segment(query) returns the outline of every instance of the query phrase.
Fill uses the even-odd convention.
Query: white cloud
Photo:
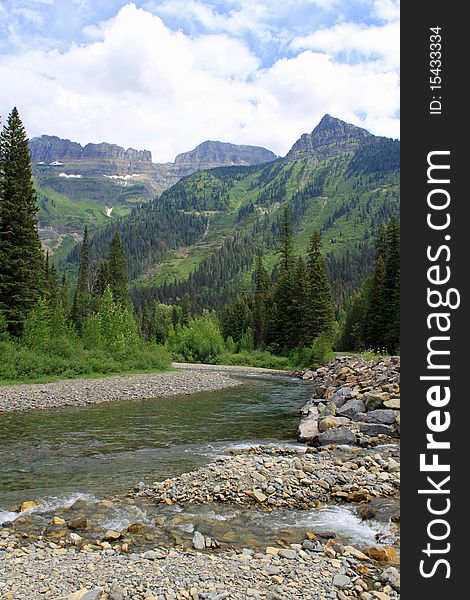
[[[367,25],[352,23],[342,23],[326,29],[319,30],[310,35],[294,39],[291,45],[292,49],[310,49],[324,52],[336,56],[344,54],[348,61],[381,60],[387,68],[399,69],[399,22],[392,22],[381,26]]]
[[[0,80],[8,82],[2,91],[0,113],[4,115],[12,106],[17,105],[30,135],[54,134],[84,143],[104,141],[152,150],[155,161],[165,161],[207,139],[263,145],[283,155],[301,134],[312,129],[325,113],[368,127],[375,133],[398,137],[398,74],[381,61],[368,60],[360,64],[345,64],[334,59],[335,45],[332,39],[323,39],[323,52],[305,50],[295,57],[279,59],[271,68],[263,68],[241,39],[222,33],[192,37],[169,29],[160,18],[131,4],[123,7],[115,17],[94,29],[92,42],[81,45],[74,44],[66,51],[27,50],[17,55],[0,56]],[[361,43],[364,50],[371,43],[366,36]]]
[[[399,19],[400,11],[400,4],[399,0],[374,0],[373,10],[373,14],[377,17],[385,21],[395,21]]]

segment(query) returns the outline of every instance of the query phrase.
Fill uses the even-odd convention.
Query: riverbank
[[[67,406],[78,407],[121,400],[138,400],[192,394],[200,392],[213,391],[241,385],[241,382],[216,370],[201,369],[196,366],[185,366],[179,370],[148,374],[122,375],[91,379],[73,379],[41,384],[19,384],[0,387],[0,413],[30,410],[41,410]]]
[[[329,521],[329,532],[319,521],[298,526],[303,518],[315,515],[328,501],[337,507],[346,506],[361,527],[376,523],[380,509],[377,500],[398,499],[399,469],[396,447],[384,446],[372,449],[344,448],[297,449],[267,446],[235,450],[205,467],[148,486],[140,485],[126,497],[110,497],[98,502],[79,500],[69,507],[45,513],[33,505],[24,505],[17,519],[0,529],[0,596],[8,600],[44,598],[74,600],[148,600],[201,599],[318,600],[391,600],[399,597],[399,515],[393,514],[377,529],[381,534],[362,542],[346,539],[338,530],[339,515]],[[259,544],[244,512],[238,520],[245,530],[241,544],[230,516],[241,505],[255,515],[258,531],[279,519],[279,509],[291,511],[293,521],[273,529],[268,544]],[[116,511],[131,510],[142,520],[123,525],[117,526]],[[204,521],[200,521],[194,508],[197,504],[208,507]]]

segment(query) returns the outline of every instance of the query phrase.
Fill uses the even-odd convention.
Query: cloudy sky
[[[283,156],[302,133],[311,131],[325,112],[364,127],[376,134],[399,137],[399,0],[147,0],[128,3],[118,0],[0,0],[0,115],[5,116],[16,104],[31,137],[48,133],[83,143],[106,141],[124,146],[152,150],[154,161],[163,162],[207,139],[262,145]]]

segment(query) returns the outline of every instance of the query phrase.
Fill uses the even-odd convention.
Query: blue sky
[[[0,2],[0,78],[5,81],[0,94],[0,114],[5,115],[16,103],[31,135],[50,133],[84,142],[105,140],[127,146],[152,149],[155,161],[172,160],[174,155],[208,138],[264,145],[283,155],[301,133],[311,130],[325,112],[369,128],[376,134],[399,136],[399,6],[395,0],[212,0],[150,0],[128,3],[118,0],[4,0]]]

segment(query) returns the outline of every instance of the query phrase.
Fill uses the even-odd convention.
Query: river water
[[[0,415],[0,522],[18,517],[8,509],[24,500],[39,499],[42,505],[33,511],[38,519],[48,519],[54,510],[66,509],[79,498],[90,504],[89,511],[96,511],[97,501],[107,495],[124,493],[141,481],[148,483],[181,474],[211,461],[226,449],[260,444],[297,444],[295,436],[301,407],[312,394],[311,385],[292,377],[236,373],[243,385],[219,391],[139,401],[122,401],[74,409],[69,407],[50,411],[30,411]],[[179,515],[180,507],[160,508],[156,511],[132,507],[102,510],[101,527],[122,528],[135,521],[150,523],[157,514],[166,519],[172,529],[177,525],[189,538],[196,525],[223,541],[229,523],[231,540],[245,546],[263,544],[282,533],[294,542],[309,527],[335,530],[353,541],[373,543],[377,532],[385,532],[383,523],[363,524],[351,509],[332,506],[316,511],[277,511],[269,515],[253,509],[247,510],[224,506],[186,507]],[[385,506],[384,522],[395,508]],[[247,539],[247,531],[257,533]]]

